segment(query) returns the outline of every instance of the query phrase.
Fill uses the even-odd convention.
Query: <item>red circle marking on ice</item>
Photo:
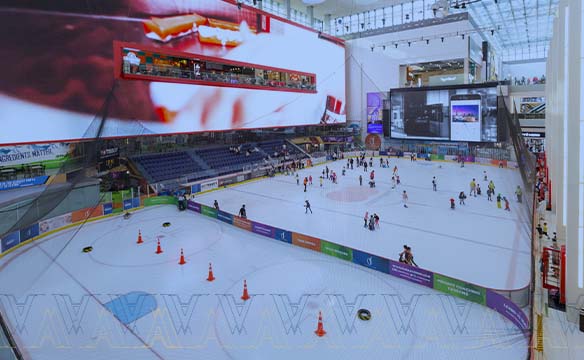
[[[372,196],[378,193],[376,189],[368,188],[364,187],[348,187],[341,190],[329,192],[326,196],[331,200],[349,202],[356,202],[366,200]]]

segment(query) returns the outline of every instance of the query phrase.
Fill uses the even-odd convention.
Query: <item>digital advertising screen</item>
[[[474,142],[497,142],[497,89],[495,85],[488,87],[471,87],[463,88],[459,87],[403,89],[392,90],[390,94],[391,110],[391,138],[403,139],[442,140]]]
[[[367,93],[367,133],[374,134],[383,134],[383,120],[382,116],[383,112],[383,101],[385,97],[385,93],[379,92],[374,92],[370,93]]]
[[[215,0],[186,0],[178,2],[157,0],[127,0],[100,2],[99,7],[90,2],[32,0],[28,1],[6,0],[0,7],[0,53],[4,59],[19,59],[6,62],[0,86],[0,121],[4,126],[0,134],[0,145],[84,139],[96,136],[99,120],[107,118],[100,137],[115,137],[281,127],[345,123],[345,49],[342,41],[235,2]]]

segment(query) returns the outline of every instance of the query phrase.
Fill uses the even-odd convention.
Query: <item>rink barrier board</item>
[[[60,231],[85,223],[103,219],[123,213],[121,208],[117,212],[112,203],[104,203],[96,206],[72,211],[49,219],[44,219],[25,228],[3,235],[0,239],[0,258],[17,249],[32,242]],[[140,202],[141,198],[135,198],[130,201],[133,207],[125,210],[132,211],[142,208]],[[155,200],[152,205],[158,205]]]
[[[523,310],[505,296],[499,294],[494,290],[489,289],[464,281],[405,264],[328,241],[307,235],[274,227],[247,219],[242,219],[233,215],[234,225],[254,233],[328,255],[397,277],[401,279],[439,291],[446,294],[485,306],[499,313],[510,321],[527,335],[530,328],[529,320]],[[250,225],[245,227],[239,226],[235,223],[245,220]],[[258,225],[266,228],[258,231]],[[268,236],[272,234],[271,229],[274,230],[274,237]],[[287,241],[289,233],[291,241]],[[270,229],[269,235],[267,229]]]
[[[521,308],[504,296],[500,295],[495,291],[419,268],[410,266],[378,256],[313,237],[255,222],[257,231],[253,231],[254,222],[229,214],[234,218],[233,225],[257,233],[258,223],[265,229],[273,228],[273,239],[285,242],[315,251],[322,252],[320,248],[324,245],[325,249],[336,249],[333,256],[338,257],[339,252],[345,251],[346,256],[339,258],[349,260],[348,254],[350,249],[351,261],[356,264],[394,276],[421,285],[470,301],[485,305],[508,319],[524,333],[528,334],[530,327],[529,320]],[[64,230],[89,222],[110,218],[117,214],[108,214],[65,225],[61,227],[48,230],[36,236],[24,241],[20,241],[21,231],[16,231],[3,236],[1,240],[2,248],[1,257],[17,249],[34,241]],[[199,212],[203,205],[189,200],[189,210]],[[68,213],[51,219],[43,220],[45,222],[58,218],[67,218]],[[144,206],[153,206],[148,204],[159,205],[154,202],[147,202]],[[7,242],[10,247],[5,250],[4,246]],[[130,210],[135,211],[145,208],[141,207]],[[262,230],[262,235],[268,237],[266,232]],[[31,234],[36,231],[34,225]],[[97,207],[104,207],[103,203]],[[41,227],[37,224],[39,232]]]

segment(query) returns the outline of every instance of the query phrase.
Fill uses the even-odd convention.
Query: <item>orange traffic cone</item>
[[[244,284],[243,295],[242,294],[241,299],[245,301],[249,299],[250,299],[250,295],[249,297],[246,281],[247,280],[244,280]]]
[[[323,327],[323,324],[321,311],[319,311],[318,323],[317,328],[315,332],[316,335],[320,337],[324,336],[326,333],[326,332]]]
[[[160,254],[164,252],[163,251],[161,247],[160,241],[158,238],[157,247],[156,254]]]
[[[179,265],[183,265],[187,263],[186,262],[184,256],[183,249],[181,249],[181,253],[179,263]]]
[[[214,281],[215,279],[215,277],[214,277],[211,263],[209,263],[209,267],[208,278],[206,280],[210,282]]]
[[[142,244],[143,242],[143,241],[140,230],[139,229],[138,241],[137,239],[137,244]]]

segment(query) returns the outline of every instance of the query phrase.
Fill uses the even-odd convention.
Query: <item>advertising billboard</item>
[[[253,8],[233,2],[212,0],[186,0],[178,3],[149,0],[125,0],[105,3],[98,7],[89,4],[60,0],[49,2],[38,0],[27,1],[7,0],[0,14],[0,37],[3,42],[0,55],[20,61],[7,63],[0,87],[0,123],[5,124],[19,121],[0,132],[0,145],[50,141],[77,140],[96,136],[99,119],[105,115],[108,120],[99,136],[115,137],[327,124],[345,122],[345,50],[343,42]],[[38,42],[38,34],[43,34],[43,40]]]
[[[371,93],[367,93],[367,133],[379,134],[383,134],[383,101],[385,97],[385,93],[379,92],[373,92]]]
[[[395,89],[390,92],[391,114],[391,137],[395,139],[410,139],[443,140],[475,142],[496,142],[498,122],[497,111],[497,86],[469,87],[449,86],[445,87],[406,89]]]

